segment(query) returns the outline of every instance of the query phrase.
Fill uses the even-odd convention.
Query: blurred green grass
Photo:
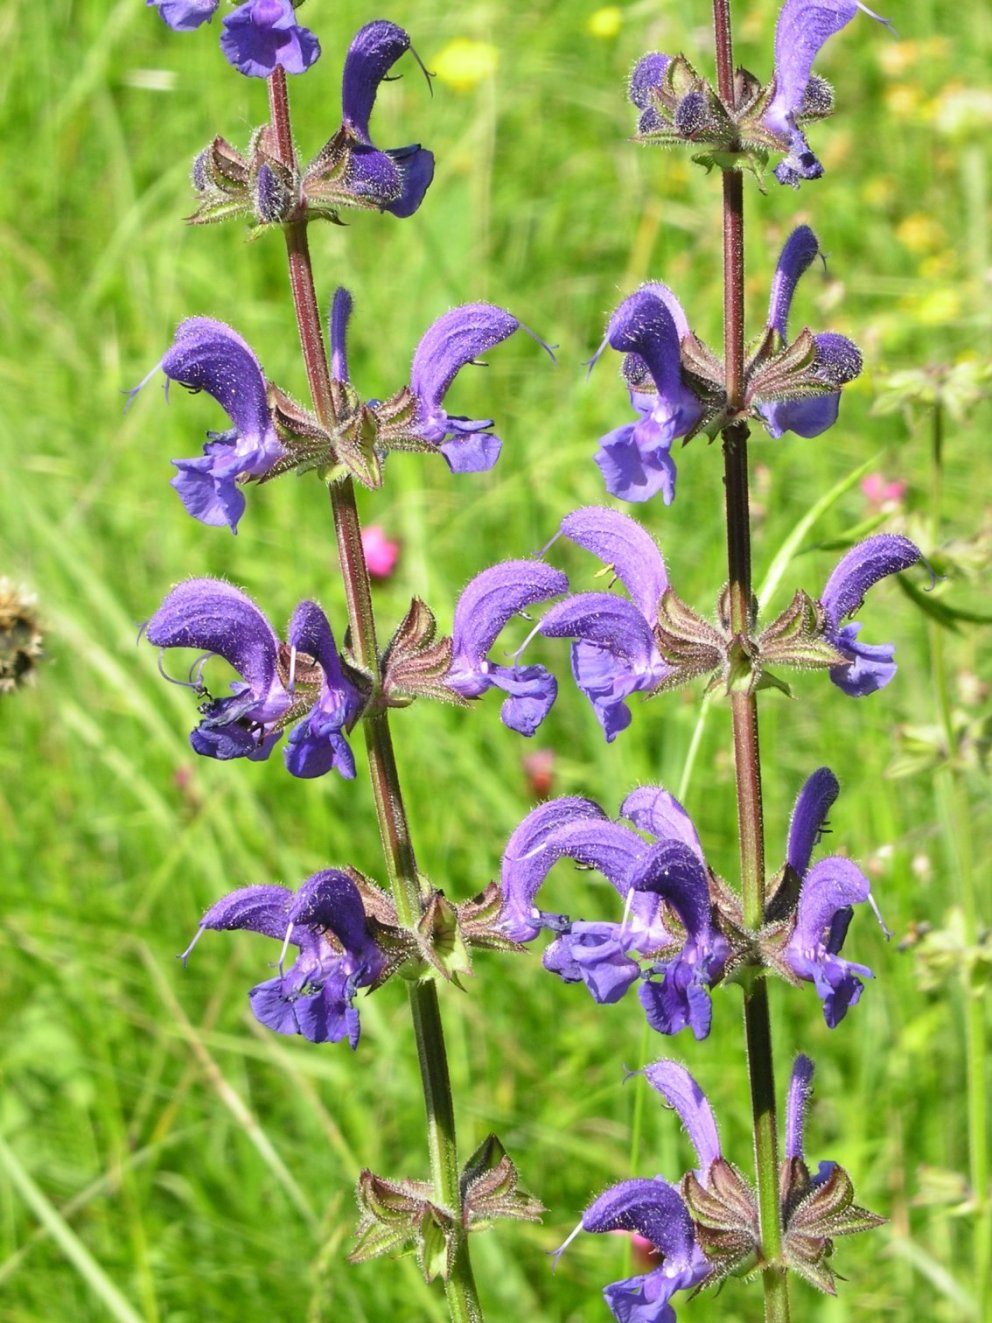
[[[326,496],[312,479],[253,490],[238,539],[191,523],[167,487],[170,456],[195,454],[214,407],[175,391],[168,409],[151,386],[125,417],[121,395],[157,360],[181,317],[200,312],[228,320],[252,341],[271,377],[305,395],[278,237],[246,243],[236,226],[188,230],[188,160],[214,132],[241,144],[264,114],[263,87],[226,69],[211,31],[174,36],[138,1],[55,0],[0,9],[3,137],[0,456],[5,488],[0,571],[38,593],[48,652],[35,687],[1,700],[0,809],[4,865],[0,1131],[0,1319],[117,1318],[107,1284],[144,1320],[443,1318],[410,1261],[346,1268],[356,1169],[425,1176],[422,1118],[404,997],[391,985],[362,1003],[363,1040],[357,1055],[266,1035],[248,1017],[245,994],[273,954],[260,940],[209,935],[184,974],[176,962],[206,904],[236,884],[299,880],[318,867],[347,862],[382,877],[374,815],[363,782],[293,783],[280,764],[222,765],[192,759],[189,694],[164,684],[136,631],[174,581],[195,573],[230,575],[279,622],[307,595],[343,620]],[[448,625],[457,591],[482,566],[541,547],[569,508],[604,499],[592,456],[596,438],[628,415],[623,389],[606,362],[587,383],[582,370],[617,299],[649,276],[672,284],[704,339],[720,340],[718,186],[677,156],[633,147],[624,76],[645,49],[685,50],[705,69],[707,6],[641,1],[617,11],[614,35],[594,35],[595,4],[449,7],[401,0],[388,15],[409,28],[429,68],[457,37],[494,47],[497,70],[469,87],[439,81],[431,99],[413,68],[382,90],[373,129],[383,145],[419,138],[437,152],[438,178],[414,220],[362,216],[312,234],[323,299],[342,280],[354,291],[352,376],[370,397],[401,385],[419,333],[450,304],[484,297],[506,305],[560,348],[557,370],[521,336],[455,388],[474,416],[494,415],[506,445],[492,475],[459,479],[415,456],[395,456],[384,491],[362,497],[363,514],[403,540],[400,571],[376,592],[385,633],[418,592]],[[869,411],[886,370],[988,354],[989,11],[932,0],[892,11],[900,41],[860,17],[828,47],[821,69],[835,84],[839,113],[813,132],[829,174],[819,186],[748,195],[749,309],[758,326],[778,245],[795,222],[811,221],[830,257],[830,279],[807,276],[793,320],[849,333],[864,346],[869,371],[846,395],[840,425],[821,440],[754,441],[757,578],[813,499],[863,462],[910,483],[906,518],[926,510],[929,477],[926,427]],[[735,991],[721,990],[707,1043],[647,1041],[632,1005],[594,1008],[583,991],[541,976],[535,958],[479,958],[470,993],[443,996],[463,1151],[496,1128],[549,1211],[541,1228],[507,1226],[476,1241],[477,1270],[490,1318],[602,1319],[598,1288],[621,1272],[620,1246],[580,1240],[551,1279],[547,1259],[594,1192],[629,1173],[635,1082],[619,1088],[623,1069],[664,1053],[684,1058],[717,1104],[727,1150],[746,1166],[749,1134]],[[929,1169],[968,1170],[958,980],[924,992],[912,959],[860,915],[848,942],[879,975],[846,1023],[829,1034],[810,989],[773,996],[780,1065],[801,1047],[819,1063],[809,1154],[842,1158],[887,1229],[840,1246],[841,1296],[828,1302],[797,1285],[797,1317],[963,1319],[970,1278],[969,1219],[921,1201]],[[803,702],[762,705],[769,854],[775,860],[802,777],[826,760],[842,779],[832,838],[868,866],[890,928],[943,922],[956,894],[929,777],[886,780],[897,730],[934,712],[927,628],[891,584],[872,595],[868,637],[899,640],[900,678],[883,696],[855,705],[811,677],[795,683]],[[487,701],[467,714],[419,705],[397,716],[395,734],[421,865],[451,897],[466,898],[497,873],[502,843],[530,805],[521,744]],[[556,792],[586,792],[613,811],[627,787],[651,779],[677,786],[698,715],[698,693],[653,701],[608,749],[590,713],[567,686],[538,743],[556,749]],[[681,453],[678,502],[637,511],[659,539],[680,594],[705,610],[723,579],[718,451],[699,441]],[[312,153],[338,124],[340,51],[371,10],[312,2],[306,12],[326,52],[310,76],[293,82],[300,150]],[[687,797],[715,868],[734,878],[734,812],[726,713],[711,712]],[[987,409],[947,436],[947,532],[968,537],[987,516]],[[793,575],[815,592],[836,557],[818,544],[841,538],[867,513],[856,485],[818,526]],[[676,1174],[687,1160],[677,1124],[649,1101],[637,1171]],[[739,21],[737,59],[766,76],[775,5],[755,2]],[[734,1283],[683,1308],[691,1319],[753,1319],[755,1294]],[[603,902],[595,882],[562,869],[550,888],[590,915]],[[990,680],[981,639],[966,634],[950,642],[952,669]],[[975,859],[988,854],[990,805],[984,781],[972,802]],[[588,565],[562,551],[577,583]]]

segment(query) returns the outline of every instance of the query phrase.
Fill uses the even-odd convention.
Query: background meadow
[[[404,993],[391,984],[362,1003],[362,1045],[315,1048],[257,1027],[245,998],[275,953],[260,937],[207,934],[185,973],[176,960],[206,906],[228,889],[346,863],[383,877],[371,799],[362,778],[293,782],[278,755],[260,766],[197,761],[186,743],[195,701],[163,682],[137,630],[177,579],[209,572],[241,583],[279,624],[302,597],[318,597],[338,629],[345,618],[326,495],[312,478],[253,489],[238,538],[191,522],[168,487],[171,456],[192,455],[221,415],[209,399],[148,387],[125,417],[122,394],[157,361],[183,316],[205,313],[232,322],[254,345],[269,376],[302,398],[305,390],[278,236],[247,242],[238,226],[189,229],[188,162],[215,132],[242,146],[265,113],[263,86],[228,69],[212,28],[175,36],[138,0],[0,5],[3,188],[0,192],[0,466],[3,476],[0,572],[37,594],[47,649],[34,686],[0,698],[0,826],[3,866],[0,979],[0,1320],[443,1320],[443,1301],[408,1260],[347,1267],[357,1169],[425,1177],[422,1117]],[[417,592],[449,627],[456,593],[479,568],[540,549],[569,509],[603,499],[594,442],[629,415],[614,358],[583,377],[612,306],[647,277],[678,291],[700,336],[720,343],[719,184],[678,156],[631,145],[625,74],[646,49],[682,50],[709,71],[708,4],[657,0],[601,9],[591,0],[510,5],[310,0],[304,19],[322,38],[323,59],[293,85],[298,145],[308,157],[339,124],[340,58],[359,25],[385,15],[406,26],[436,80],[432,99],[410,58],[381,93],[372,128],[383,146],[419,139],[438,155],[436,182],[413,220],[360,215],[310,232],[323,300],[341,280],[354,292],[351,375],[366,397],[398,389],[421,331],[449,305],[482,298],[507,306],[559,348],[557,368],[523,335],[492,352],[489,370],[461,374],[451,404],[497,420],[505,451],[492,474],[455,479],[439,461],[396,455],[383,492],[362,495],[362,516],[403,541],[398,572],[376,592],[384,637]],[[879,976],[838,1032],[826,1030],[812,989],[772,989],[780,1080],[799,1048],[818,1062],[808,1155],[842,1159],[887,1227],[838,1246],[839,1298],[794,1287],[798,1319],[981,1319],[968,1146],[983,1118],[966,1096],[966,1029],[981,1049],[981,1015],[965,1020],[965,974],[980,1007],[982,962],[968,955],[968,879],[988,922],[989,789],[984,767],[989,668],[981,625],[941,631],[892,580],[872,594],[867,637],[897,640],[900,677],[885,693],[856,704],[813,676],[761,705],[769,864],[778,867],[791,804],[806,774],[827,761],[843,783],[830,838],[867,868],[894,940],[859,913],[847,944]],[[756,582],[791,537],[794,553],[765,612],[781,609],[797,583],[817,592],[843,546],[870,526],[909,531],[950,575],[935,599],[963,611],[987,611],[989,404],[945,416],[942,493],[934,479],[929,411],[879,407],[897,371],[989,360],[990,15],[984,5],[891,3],[898,40],[859,15],[816,66],[836,87],[839,114],[812,132],[829,177],[802,190],[747,188],[750,315],[760,327],[776,252],[794,223],[812,222],[830,262],[801,285],[792,323],[848,333],[863,346],[868,370],[846,393],[839,425],[821,440],[753,441]],[[605,1008],[542,973],[535,955],[479,958],[468,992],[442,995],[463,1152],[496,1129],[548,1210],[541,1227],[504,1225],[473,1243],[489,1319],[605,1320],[599,1289],[623,1271],[622,1243],[582,1237],[551,1277],[548,1258],[598,1190],[630,1173],[677,1175],[689,1158],[677,1121],[622,1070],[668,1054],[684,1060],[716,1104],[727,1154],[749,1165],[748,1108],[736,990],[719,989],[708,1042],[650,1040],[632,1003]],[[398,714],[393,728],[421,866],[453,899],[466,899],[497,874],[504,841],[534,800],[521,760],[532,747],[500,725],[495,698],[463,712],[420,703]],[[699,688],[636,708],[634,726],[611,747],[569,684],[535,744],[554,750],[554,792],[589,794],[614,812],[629,787],[652,780],[682,791],[715,868],[732,881],[736,855],[728,712],[717,702],[701,720]],[[680,595],[705,611],[723,580],[721,461],[700,439],[680,453],[678,501],[637,511],[659,540]],[[767,77],[776,4],[738,3],[737,60]],[[753,1320],[759,1297],[735,1282],[678,1310],[688,1320]],[[561,864],[550,887],[574,911],[605,915],[604,885]],[[933,766],[943,708],[969,731],[960,771]],[[865,473],[909,484],[883,511],[860,488]],[[591,586],[591,560],[567,545],[553,553],[578,586]],[[565,648],[532,651],[566,675]]]

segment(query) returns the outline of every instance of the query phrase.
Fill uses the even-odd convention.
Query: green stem
[[[789,1323],[788,1276],[783,1262],[778,1183],[778,1145],[773,1058],[767,980],[760,976],[744,987],[744,1015],[760,1225],[765,1323]],[[754,693],[734,692],[731,697],[742,898],[745,925],[754,931],[764,923],[765,875],[762,795],[757,703]],[[732,421],[723,431],[724,472],[731,629],[736,639],[747,641],[752,625],[752,586],[746,421]],[[724,352],[728,412],[741,413],[744,405],[744,236],[743,177],[738,171],[723,171]],[[713,0],[718,91],[726,106],[735,105],[730,0]]]
[[[407,985],[425,1104],[432,1184],[436,1200],[453,1214],[457,1229],[463,1226],[453,1104],[436,984],[429,982]],[[382,709],[363,722],[378,823],[388,877],[401,923],[410,928],[422,914],[421,898],[430,890],[417,868],[391,738],[387,712]],[[331,485],[331,503],[345,592],[353,651],[358,665],[372,676],[375,691],[382,682],[369,575],[361,539],[361,528],[352,479],[347,477]],[[307,218],[303,213],[284,226],[292,294],[309,386],[318,420],[328,432],[333,432],[337,422],[308,244]],[[444,1288],[452,1323],[482,1323],[483,1315],[473,1275],[466,1232],[458,1230],[452,1269]],[[278,152],[287,165],[294,159],[288,98],[284,71],[278,67],[269,80],[270,115]]]

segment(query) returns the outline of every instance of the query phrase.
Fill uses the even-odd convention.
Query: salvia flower
[[[495,305],[476,303],[455,308],[439,317],[425,333],[416,349],[411,368],[410,387],[418,403],[414,427],[418,436],[438,449],[454,473],[490,470],[498,458],[502,444],[500,438],[491,432],[492,419],[476,420],[450,414],[444,409],[442,401],[460,369],[506,339],[522,326],[516,317]],[[550,353],[549,347],[524,325],[525,330]]]
[[[555,1254],[557,1259],[579,1230],[599,1234],[620,1230],[635,1232],[647,1239],[659,1252],[662,1261],[652,1271],[608,1284],[603,1291],[604,1298],[614,1318],[620,1323],[675,1323],[676,1314],[669,1302],[676,1291],[695,1288],[710,1275],[712,1269],[697,1243],[692,1220],[685,1202],[679,1192],[660,1177],[649,1179],[629,1179],[611,1187],[598,1197],[583,1213],[581,1223]]]
[[[784,964],[794,977],[813,983],[823,1004],[824,1019],[831,1029],[843,1019],[849,1007],[857,1003],[863,989],[862,979],[874,977],[869,967],[845,960],[840,954],[853,914],[853,904],[871,900],[869,881],[852,861],[842,856],[830,856],[809,867],[813,850],[825,830],[828,813],[840,790],[836,778],[828,768],[819,768],[807,779],[798,797],[789,826],[786,859],[800,885],[793,930],[784,951]]]
[[[245,76],[268,78],[278,66],[291,74],[303,74],[320,56],[320,43],[311,31],[296,22],[293,0],[248,0],[223,19],[223,29],[220,42],[222,51],[230,64]]]
[[[280,885],[256,885],[237,889],[216,902],[202,918],[196,935],[182,958],[185,963],[204,930],[245,930],[263,934],[299,950],[295,962],[276,976],[253,987],[249,994],[252,1013],[260,1023],[281,1034],[300,1034],[314,1043],[348,1041],[354,1050],[360,1035],[359,1013],[352,1003],[358,990],[376,983],[388,962],[371,936],[359,891],[347,873],[327,869],[308,878],[295,893]]]
[[[764,112],[762,123],[789,153],[773,171],[779,182],[797,188],[802,181],[822,177],[823,167],[809,146],[799,125],[804,119],[819,118],[833,107],[829,88],[812,74],[812,66],[822,46],[853,19],[859,9],[877,21],[888,23],[857,0],[785,0],[777,22],[774,43],[774,95]]]
[[[681,363],[681,342],[690,332],[682,306],[666,286],[655,283],[646,285],[624,300],[611,317],[605,339],[595,358],[608,346],[626,355],[623,369],[632,405],[640,416],[638,421],[615,429],[602,438],[595,457],[609,493],[627,501],[643,502],[661,492],[665,505],[671,504],[675,494],[676,470],[671,448],[675,440],[692,432],[704,415],[704,405],[683,378]]]
[[[245,76],[268,78],[278,66],[292,74],[304,73],[320,56],[320,43],[311,31],[297,23],[292,0],[247,0],[223,19],[220,43],[223,53],[230,64]],[[220,0],[146,0],[147,4],[157,8],[164,22],[173,30],[191,30],[212,19]]]
[[[829,578],[820,599],[826,616],[826,638],[849,661],[829,670],[830,680],[851,697],[863,697],[885,687],[895,675],[894,644],[871,645],[860,641],[860,622],[841,623],[860,608],[869,589],[883,578],[917,564],[922,554],[917,546],[906,537],[894,534],[877,534],[858,544],[844,555]]]
[[[131,393],[132,397],[160,367],[169,382],[175,381],[194,392],[204,390],[226,411],[233,427],[223,432],[208,432],[203,457],[173,460],[178,472],[172,483],[189,515],[210,526],[228,526],[235,533],[246,504],[241,484],[265,476],[287,455],[274,426],[268,400],[267,383],[258,360],[248,343],[230,326],[210,318],[196,317],[183,321],[161,362]]]
[[[582,982],[598,1004],[609,1004],[621,999],[635,982],[641,982],[638,994],[650,1024],[660,1033],[673,1034],[688,1026],[697,1038],[705,1037],[710,1027],[709,987],[723,976],[730,949],[712,920],[708,874],[691,821],[678,801],[658,787],[634,790],[624,803],[620,814],[659,839],[652,845],[631,828],[608,819],[602,809],[592,801],[577,796],[551,800],[531,811],[511,836],[503,856],[501,929],[514,941],[530,942],[545,928],[557,935],[542,957],[545,967],[566,982]],[[589,922],[542,910],[536,905],[536,896],[555,863],[563,857],[599,871],[625,902],[620,922]]]
[[[395,63],[412,46],[408,32],[387,20],[377,20],[364,26],[354,37],[344,60],[342,87],[342,126],[308,167],[302,186],[307,197],[332,209],[339,204],[378,209],[402,218],[412,215],[420,205],[433,178],[434,154],[416,144],[384,150],[374,146],[370,134],[370,120],[378,89]]]
[[[859,375],[862,367],[862,357],[856,345],[844,336],[829,332],[812,334],[813,360],[807,371],[814,384],[838,387],[829,393],[757,403],[757,410],[772,437],[778,438],[787,431],[806,438],[816,437],[837,422],[841,393],[839,388]],[[809,226],[801,225],[791,233],[782,249],[772,283],[768,319],[768,327],[774,347],[781,351],[788,346],[788,322],[792,300],[798,281],[820,253],[818,240]]]
[[[266,759],[284,730],[292,726],[284,755],[288,770],[297,777],[312,778],[334,769],[348,779],[355,775],[354,759],[345,734],[354,725],[364,705],[362,695],[345,673],[326,617],[314,602],[303,602],[295,611],[288,630],[288,646],[280,643],[268,620],[242,591],[220,580],[203,578],[187,580],[172,590],[144,629],[149,641],[160,648],[190,648],[225,659],[242,678],[231,685],[231,697],[215,699],[207,692],[201,678],[204,658],[195,666],[190,684],[204,699],[200,707],[201,721],[189,738],[196,753],[223,760],[243,756],[256,761]]]
[[[656,543],[638,522],[619,512],[603,507],[585,507],[563,518],[559,532],[603,560],[630,594],[630,601],[607,592],[579,593],[569,597],[546,613],[536,631],[547,637],[572,637],[571,667],[577,685],[590,701],[609,743],[630,724],[631,714],[625,700],[635,692],[651,692],[670,670],[659,653],[653,633],[659,604],[668,584],[664,562]]]
[[[464,698],[477,698],[494,686],[507,694],[501,709],[501,721],[510,728],[528,737],[534,734],[555,701],[558,686],[555,678],[542,666],[501,665],[488,660],[487,654],[512,616],[534,603],[561,594],[568,588],[565,574],[538,561],[519,560],[500,563],[481,572],[466,586],[456,606],[452,632],[452,661],[444,684]]]

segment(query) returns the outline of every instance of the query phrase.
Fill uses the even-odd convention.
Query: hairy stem
[[[432,1183],[436,1201],[452,1213],[457,1228],[462,1222],[453,1103],[436,984],[432,982],[407,985],[425,1102]],[[421,896],[430,888],[418,873],[392,743],[387,714],[383,709],[363,722],[376,810],[386,867],[400,922],[410,928],[421,915]],[[382,682],[369,575],[361,539],[361,528],[352,479],[347,477],[331,485],[331,505],[345,591],[353,651],[358,665],[371,676],[375,694]],[[306,215],[301,215],[284,226],[291,287],[305,365],[315,411],[323,427],[333,434],[337,421],[308,244]],[[462,1232],[456,1245],[454,1263],[445,1288],[451,1323],[481,1323],[483,1317],[470,1261],[467,1235]],[[278,152],[288,165],[294,154],[285,72],[278,67],[269,80],[270,115]]]
[[[766,1323],[789,1323],[788,1279],[782,1260],[782,1232],[778,1192],[778,1145],[773,1060],[767,980],[758,977],[744,991],[744,1017],[752,1111],[763,1267],[762,1274]],[[757,704],[755,694],[734,691],[731,698],[736,782],[742,899],[746,926],[755,930],[764,919],[765,877],[762,795]],[[731,627],[736,638],[747,641],[752,624],[752,583],[746,421],[733,421],[723,432],[726,518]],[[728,410],[735,414],[744,404],[744,238],[743,177],[738,171],[723,172],[724,348]],[[718,91],[727,106],[735,104],[730,0],[713,0]]]

